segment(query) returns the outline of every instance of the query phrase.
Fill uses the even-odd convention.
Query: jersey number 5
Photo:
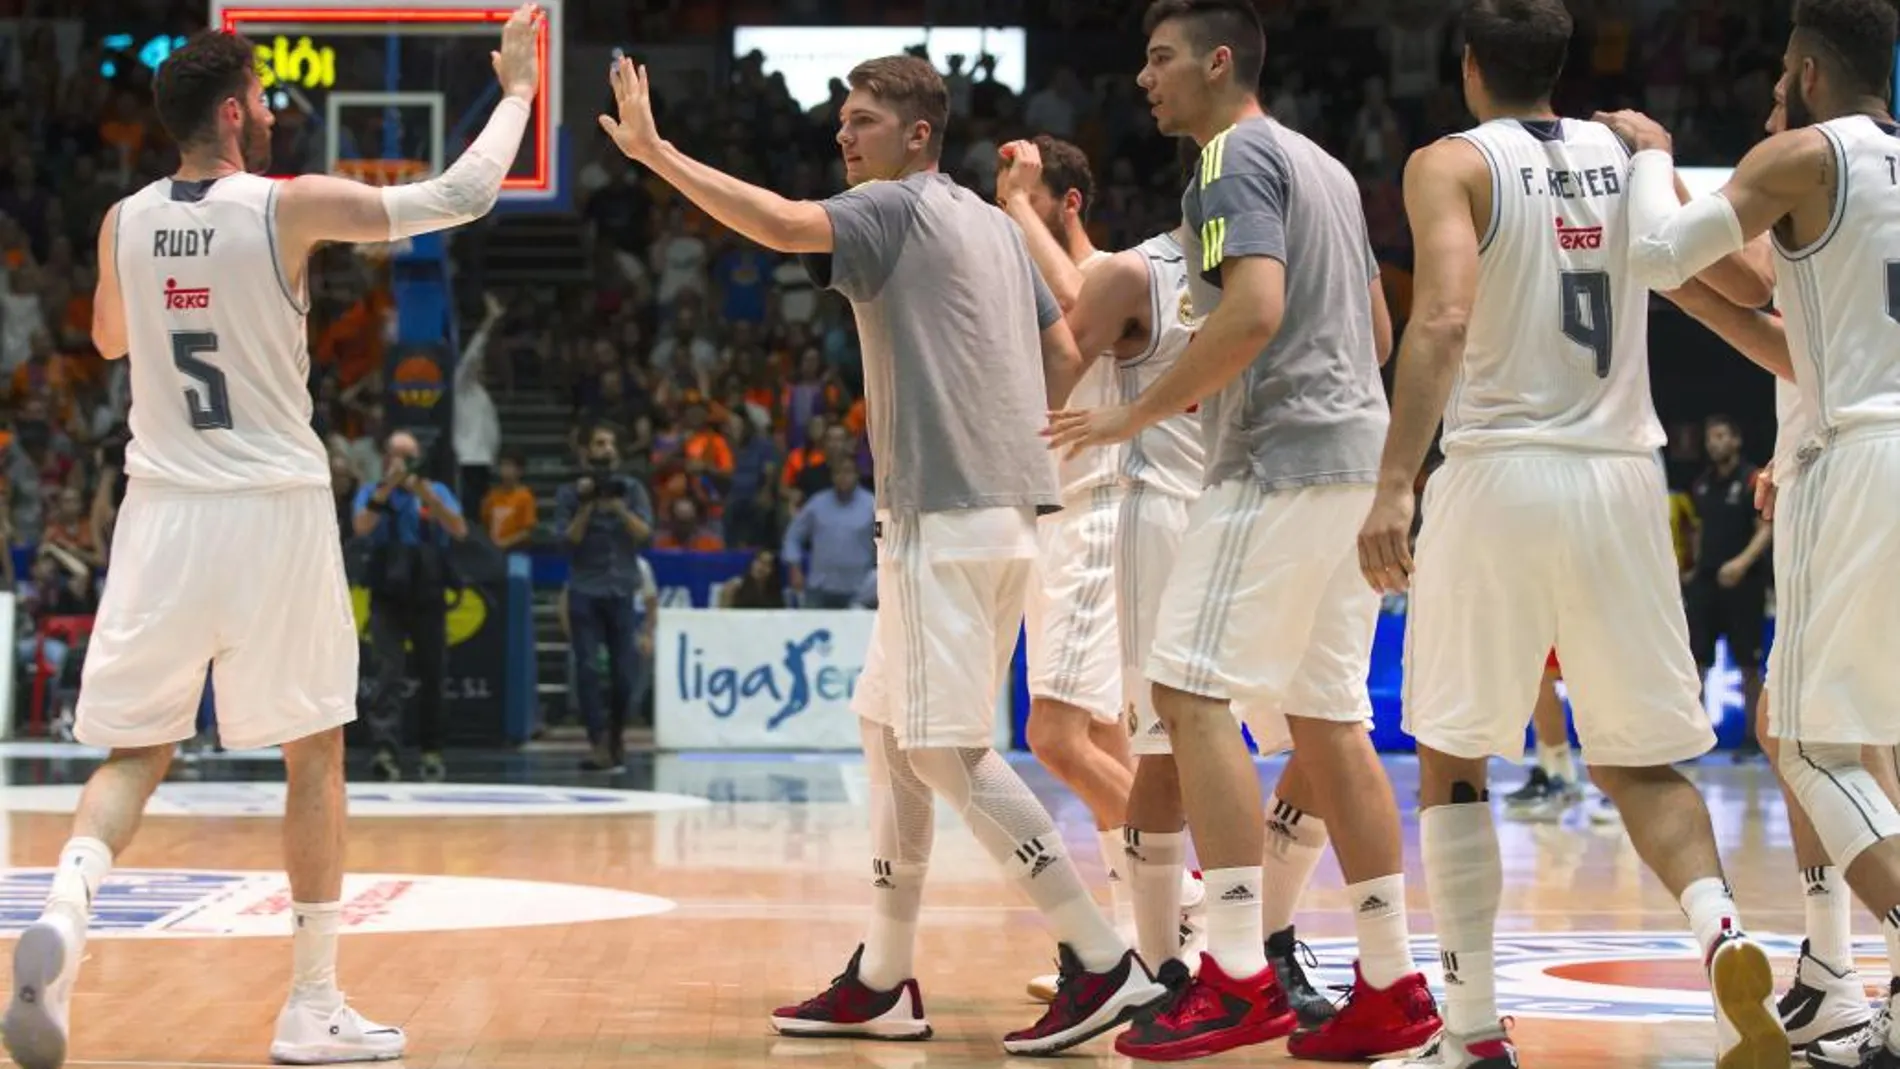
[[[1593,353],[1595,374],[1600,378],[1608,378],[1612,356],[1613,325],[1608,273],[1604,271],[1567,271],[1560,274],[1561,315],[1560,324],[1562,333],[1569,339]]]
[[[218,348],[217,335],[211,332],[176,332],[171,335],[174,363],[179,371],[197,384],[185,388],[184,393],[191,424],[194,430],[231,429],[233,424],[225,375],[220,369],[200,358],[201,354],[215,353]]]

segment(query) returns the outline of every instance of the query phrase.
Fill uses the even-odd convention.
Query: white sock
[[[1002,863],[1007,875],[1043,913],[1057,941],[1069,945],[1088,972],[1102,972],[1114,967],[1128,948],[1103,915],[1083,883],[1073,862],[1062,850],[1060,836],[1052,827],[1049,832],[1021,843]]]
[[[1133,828],[1124,828],[1124,849],[1136,923],[1138,952],[1152,973],[1163,963],[1179,955],[1183,872],[1186,852],[1186,833],[1143,832]]]
[[[1253,978],[1267,967],[1262,928],[1262,868],[1257,866],[1206,870],[1203,874],[1206,892],[1208,952],[1228,976],[1238,979]]]
[[[1445,1025],[1453,1034],[1468,1035],[1498,1027],[1494,957],[1494,938],[1503,880],[1499,843],[1488,802],[1430,807],[1420,816],[1420,835],[1427,890],[1431,899],[1445,976]]]
[[[1559,744],[1537,746],[1537,755],[1539,766],[1549,777],[1562,779],[1566,782],[1574,782],[1575,778],[1573,752],[1567,741]]]
[[[296,1002],[321,1006],[335,1006],[343,1002],[336,980],[336,950],[341,917],[341,902],[318,903],[293,903],[293,964],[291,999]]]
[[[1098,844],[1106,873],[1111,905],[1111,918],[1114,927],[1124,940],[1132,945],[1136,942],[1137,932],[1134,900],[1128,877],[1123,829],[1119,827],[1108,830],[1098,830]]]
[[[859,974],[862,983],[876,991],[889,991],[913,976],[915,937],[927,864],[897,862],[873,858],[872,914]]]
[[[1399,873],[1350,885],[1346,890],[1348,901],[1354,910],[1358,943],[1361,976],[1370,987],[1382,991],[1415,970],[1411,960],[1405,898],[1404,875]]]
[[[1291,926],[1298,903],[1323,855],[1329,839],[1325,823],[1317,817],[1283,801],[1276,795],[1270,801],[1266,823],[1266,847],[1263,860],[1263,931],[1270,935]]]
[[[1696,937],[1705,962],[1717,941],[1730,931],[1741,932],[1741,926],[1730,888],[1726,881],[1719,877],[1707,877],[1693,882],[1682,893],[1680,904],[1688,919]]]
[[[1804,895],[1805,931],[1811,956],[1837,973],[1853,971],[1854,961],[1851,946],[1851,901],[1839,870],[1831,865],[1800,869]]]
[[[67,842],[60,855],[47,900],[48,908],[59,907],[83,927],[90,920],[91,906],[99,887],[113,867],[112,852],[103,841],[88,837],[74,837]]]

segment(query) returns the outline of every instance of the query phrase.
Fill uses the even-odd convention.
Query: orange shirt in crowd
[[[15,401],[30,396],[41,396],[47,399],[57,419],[63,423],[71,420],[74,405],[72,368],[69,358],[56,354],[45,364],[37,366],[29,361],[16,367],[10,380],[10,395]]]
[[[538,520],[536,498],[532,491],[524,485],[511,488],[497,486],[489,490],[480,505],[480,519],[497,545],[506,545],[510,539],[533,529]]]
[[[316,356],[320,364],[336,367],[340,385],[347,388],[383,366],[384,358],[383,314],[390,304],[390,296],[376,289],[324,329],[317,343]]]
[[[788,488],[796,485],[799,475],[808,468],[824,462],[825,456],[822,448],[814,445],[792,450],[787,457],[782,476],[782,484]]]
[[[729,445],[723,435],[709,428],[701,430],[683,444],[683,454],[687,459],[704,462],[711,470],[723,474],[729,474],[734,470],[735,462]]]
[[[142,149],[148,132],[142,123],[135,121],[120,121],[108,119],[100,124],[99,133],[101,140],[111,146],[118,149],[129,158],[136,158]]]

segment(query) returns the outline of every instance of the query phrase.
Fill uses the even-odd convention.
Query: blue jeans
[[[591,742],[618,751],[635,691],[635,615],[630,595],[592,595],[570,590],[567,598],[577,700]],[[603,711],[599,662],[604,648],[610,677],[609,706]]]

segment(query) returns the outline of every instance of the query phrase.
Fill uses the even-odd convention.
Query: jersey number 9
[[[199,357],[203,354],[216,353],[218,346],[217,334],[207,331],[173,332],[172,343],[174,364],[181,373],[196,384],[185,386],[184,394],[191,425],[194,430],[231,429],[233,424],[225,375],[220,369]]]
[[[1599,378],[1608,378],[1612,357],[1613,325],[1608,273],[1604,271],[1567,271],[1560,274],[1560,328],[1565,337],[1593,353],[1595,374]]]

